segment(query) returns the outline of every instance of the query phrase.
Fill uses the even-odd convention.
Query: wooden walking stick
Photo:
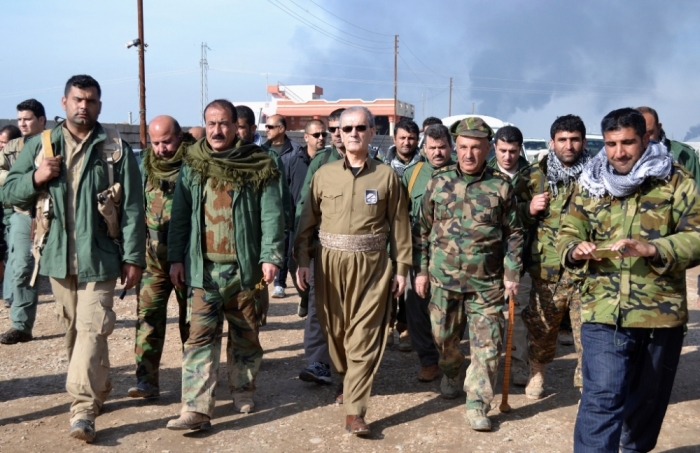
[[[508,323],[506,347],[506,351],[502,389],[502,400],[499,408],[500,412],[507,413],[511,411],[511,408],[508,403],[508,399],[510,379],[511,360],[512,352],[512,340],[515,311],[515,305],[514,296],[510,295],[508,299],[509,306],[508,315]]]

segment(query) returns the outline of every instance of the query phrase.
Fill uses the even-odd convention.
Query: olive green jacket
[[[616,198],[609,195],[596,199],[580,186],[575,192],[568,212],[561,225],[556,243],[556,251],[567,270],[581,282],[582,321],[617,325],[627,328],[655,328],[674,327],[685,324],[688,319],[686,284],[686,269],[700,265],[700,197],[693,178],[683,167],[675,162],[669,181],[648,178],[635,193],[623,198]],[[570,251],[582,241],[594,242],[598,247],[611,245],[624,237],[655,245],[658,251],[654,258],[629,257],[621,260],[603,258],[599,261],[570,262],[567,258]]]
[[[310,187],[312,178],[316,172],[322,165],[342,159],[342,157],[334,145],[330,146],[318,151],[314,156],[309,165],[305,179],[300,191],[299,201],[296,208],[294,221],[295,231],[297,230],[302,209]]]
[[[282,204],[282,195],[277,181],[272,181],[259,193],[248,187],[240,191],[235,191],[233,197],[234,238],[243,289],[252,289],[262,278],[261,263],[271,263],[281,268],[285,254],[284,241],[285,219]],[[203,279],[204,263],[201,244],[203,223],[203,190],[202,183],[187,164],[183,164],[175,189],[168,236],[168,261],[172,263],[184,263],[186,284],[191,287],[203,288]]]
[[[76,203],[76,246],[79,283],[103,281],[120,278],[122,263],[129,263],[145,268],[146,236],[143,226],[145,222],[143,196],[138,165],[132,148],[122,140],[123,155],[113,164],[114,180],[122,185],[123,193],[121,212],[122,254],[119,245],[107,236],[107,227],[97,208],[97,195],[109,187],[108,166],[101,153],[101,148],[107,137],[105,130],[98,122],[86,146]],[[65,200],[67,187],[65,162],[64,158],[60,174],[46,185],[53,201],[54,215],[45,247],[40,260],[40,274],[55,278],[67,278],[68,268]],[[37,196],[43,188],[34,188],[33,178],[37,154],[42,150],[41,135],[37,135],[28,140],[9,173],[3,187],[6,202],[25,210],[32,208]],[[59,125],[51,131],[51,140],[55,155],[64,156],[63,127]]]

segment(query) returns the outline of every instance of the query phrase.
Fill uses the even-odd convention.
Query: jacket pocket
[[[337,214],[342,211],[343,197],[343,193],[341,189],[335,188],[324,188],[321,199],[321,211],[326,214]]]
[[[496,196],[490,196],[486,197],[480,197],[471,205],[472,217],[476,223],[483,224],[496,224],[500,223],[502,214],[502,208],[500,204],[500,199]]]

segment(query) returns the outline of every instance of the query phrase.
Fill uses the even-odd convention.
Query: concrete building
[[[333,101],[322,99],[323,88],[315,85],[291,85],[278,84],[276,85],[268,85],[267,90],[272,99],[266,102],[254,101],[250,102],[242,101],[233,101],[234,105],[247,105],[255,112],[257,125],[263,124],[270,115],[281,114],[286,118],[288,130],[302,130],[310,119],[319,119],[327,124],[327,119],[331,112],[339,108],[347,108],[353,106],[363,106],[368,108],[375,117],[378,135],[387,135],[392,128],[391,124],[397,122],[403,117],[414,118],[415,110],[414,105],[398,100],[396,107],[396,118],[394,114],[394,99],[377,99],[370,101],[359,99],[344,99]]]

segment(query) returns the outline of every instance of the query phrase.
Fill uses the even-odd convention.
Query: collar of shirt
[[[484,162],[483,166],[481,171],[475,174],[468,174],[462,171],[458,163],[456,167],[458,174],[464,177],[467,181],[469,183],[476,181],[481,180],[484,174],[490,167]]]
[[[372,159],[368,154],[365,160],[356,175],[357,176],[366,168],[369,170],[373,169],[376,164],[376,160]],[[351,168],[346,155],[343,158],[343,166],[345,170],[347,170]]]

